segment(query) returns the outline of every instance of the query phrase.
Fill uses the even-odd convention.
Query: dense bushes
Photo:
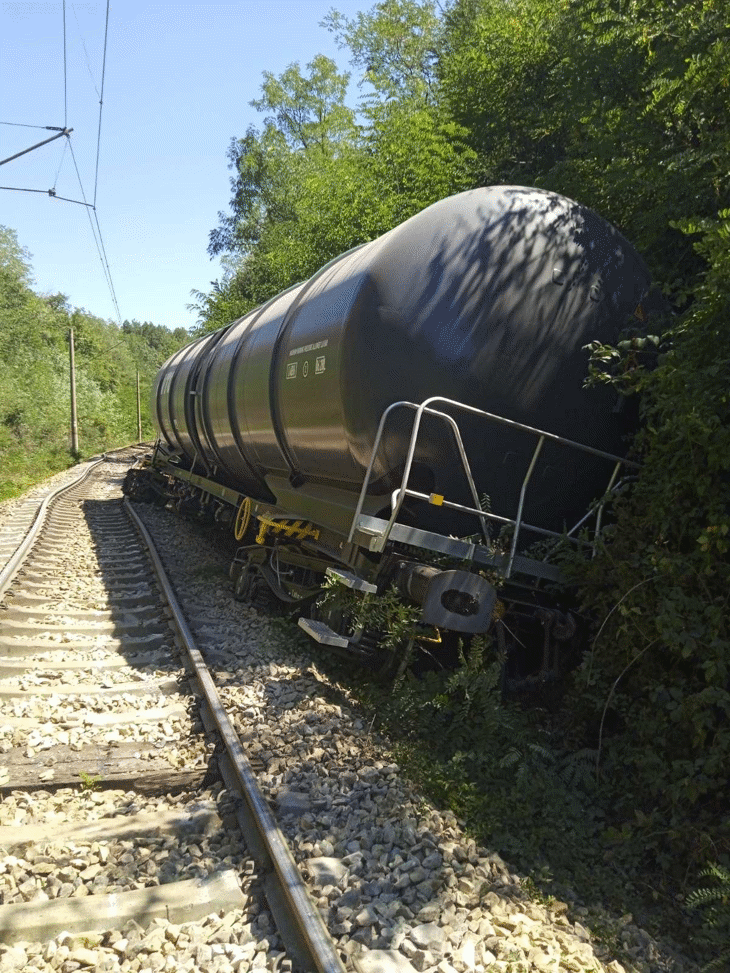
[[[617,505],[617,519],[600,557],[579,567],[584,602],[598,618],[609,617],[577,675],[575,704],[588,720],[610,706],[612,724],[623,731],[602,735],[599,772],[615,795],[611,841],[629,844],[637,859],[660,871],[669,887],[681,888],[689,872],[708,858],[730,861],[730,782],[730,418],[730,224],[727,211],[716,221],[686,222],[684,232],[701,235],[695,245],[709,265],[690,308],[663,337],[664,350],[653,372],[631,366],[624,355],[595,354],[616,364],[623,377],[604,371],[605,379],[643,390],[645,423],[637,444],[644,468],[631,496]]]

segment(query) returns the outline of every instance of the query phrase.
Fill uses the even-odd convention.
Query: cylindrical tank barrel
[[[610,452],[624,453],[625,421],[610,390],[584,390],[589,341],[613,342],[650,288],[650,276],[642,260],[622,235],[592,211],[555,193],[520,187],[500,186],[469,191],[440,201],[375,240],[337,258],[312,277],[212,335],[204,336],[170,358],[157,376],[153,405],[161,437],[192,463],[198,458],[248,495],[273,501],[276,478],[286,478],[304,492],[309,484],[328,484],[358,493],[382,413],[392,402],[441,395]],[[558,529],[606,486],[610,469],[553,445],[544,449],[542,466],[525,505],[525,517]],[[534,443],[503,427],[459,419],[477,486],[489,494],[494,511],[511,517]],[[466,482],[448,429],[434,420],[425,421],[410,484],[467,501]],[[376,462],[371,492],[385,494],[398,484],[413,416],[403,413],[388,425]],[[445,516],[432,508],[428,517]]]

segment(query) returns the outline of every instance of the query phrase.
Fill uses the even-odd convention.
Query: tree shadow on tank
[[[614,341],[650,283],[643,261],[617,231],[587,209],[554,194],[508,187],[492,193],[467,210],[457,196],[438,205],[438,223],[420,213],[424,228],[408,232],[431,257],[418,269],[398,270],[398,231],[372,271],[383,304],[399,308],[398,324],[408,340],[390,342],[387,374],[408,374],[408,391],[417,403],[432,395],[441,395],[610,452],[624,453],[627,428],[624,417],[614,413],[615,393],[583,389],[589,356],[583,347],[589,340]],[[525,518],[557,530],[578,519],[593,498],[603,493],[611,472],[604,462],[547,444],[542,465],[550,470],[529,491]],[[455,413],[478,486],[490,495],[494,512],[514,517],[520,487],[535,444],[528,436]],[[419,442],[416,459],[434,469],[437,493],[463,493],[464,481],[456,451],[445,430],[437,430]],[[384,446],[392,469],[402,460],[407,440],[402,429],[388,438]],[[414,361],[412,347],[419,347],[421,357]]]

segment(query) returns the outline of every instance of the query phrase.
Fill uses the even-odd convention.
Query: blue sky
[[[225,153],[231,136],[242,136],[250,123],[260,124],[262,118],[248,103],[259,95],[263,70],[279,74],[294,60],[304,66],[318,52],[334,58],[342,69],[347,69],[347,51],[338,51],[332,36],[318,24],[332,6],[350,16],[373,5],[369,0],[268,0],[264,2],[157,4],[120,0],[110,8],[97,195],[97,213],[122,319],[147,320],[170,327],[194,325],[195,316],[186,309],[192,287],[204,291],[220,273],[220,264],[208,258],[206,247],[219,210],[227,210],[230,193]],[[19,242],[31,252],[36,289],[43,293],[63,292],[72,303],[106,319],[117,320],[85,208],[50,198],[44,191],[55,186],[57,195],[81,199],[73,161],[63,138],[0,167],[0,185],[42,189],[43,193],[0,191],[0,223],[17,231]],[[3,2],[0,6],[0,122],[63,126],[64,122],[63,20],[61,2]],[[67,122],[87,201],[93,201],[106,3],[66,3]],[[0,125],[0,160],[54,134],[36,129]],[[349,100],[354,103],[359,93],[353,78]]]

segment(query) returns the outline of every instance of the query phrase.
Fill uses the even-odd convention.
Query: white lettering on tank
[[[324,340],[309,344],[290,350],[289,357],[316,350],[327,347],[328,343],[328,339],[322,339]]]

